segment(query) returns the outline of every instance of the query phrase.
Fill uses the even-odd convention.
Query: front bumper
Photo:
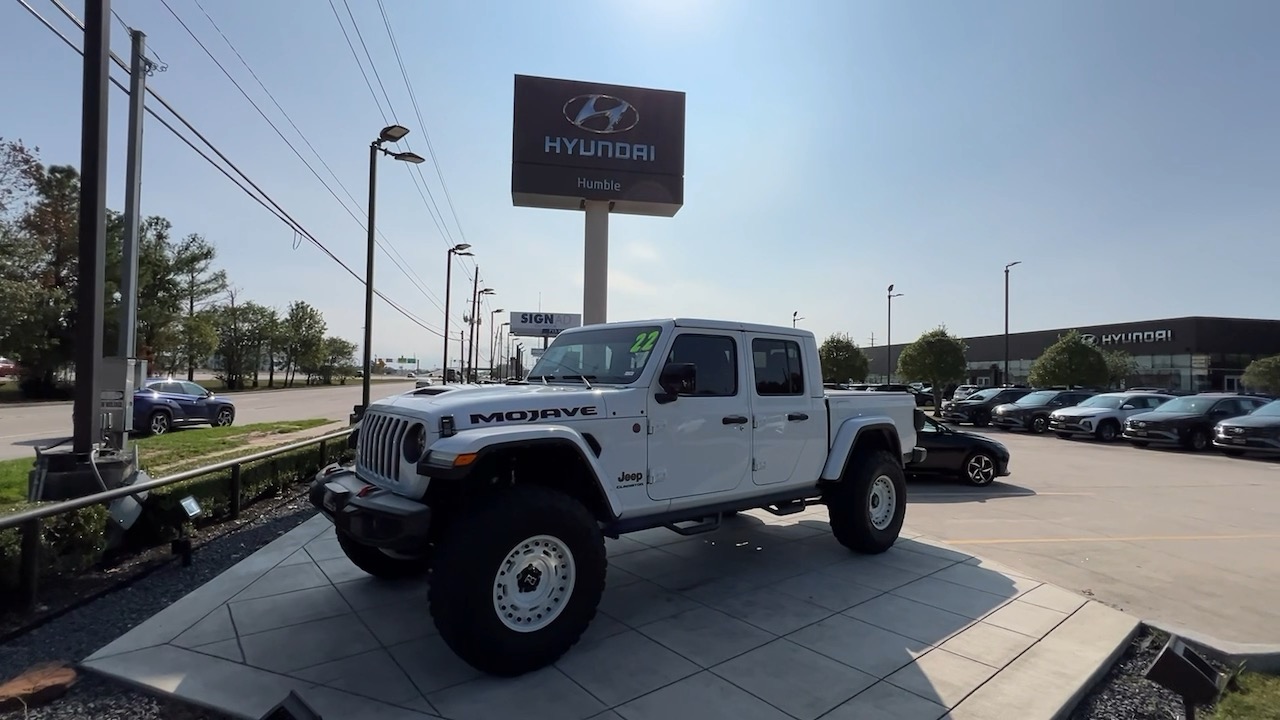
[[[1147,443],[1151,445],[1168,446],[1174,446],[1181,445],[1183,441],[1181,434],[1176,430],[1168,429],[1137,429],[1126,427],[1123,432],[1124,439],[1133,442]]]
[[[1093,434],[1095,429],[1094,423],[1089,419],[1079,419],[1073,418],[1069,419],[1055,418],[1051,417],[1049,421],[1049,430],[1056,433],[1079,434]]]
[[[1259,454],[1280,454],[1280,438],[1252,436],[1226,435],[1216,432],[1213,442],[1214,447],[1221,449],[1242,451]]]
[[[992,425],[1006,429],[1023,429],[1027,426],[1025,420],[1022,416],[998,414],[992,416],[990,421]]]
[[[388,549],[421,547],[428,539],[431,523],[431,509],[425,505],[363,481],[351,468],[335,464],[325,468],[316,475],[309,490],[309,501],[333,522],[337,530],[363,544]]]

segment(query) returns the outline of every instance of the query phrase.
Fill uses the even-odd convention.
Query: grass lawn
[[[1246,672],[1236,678],[1237,689],[1227,691],[1217,705],[1207,720],[1280,720],[1280,676]]]
[[[196,428],[182,429],[160,436],[138,438],[136,442],[142,466],[153,474],[155,470],[186,463],[192,459],[227,452],[255,443],[264,443],[270,445],[287,444],[289,434],[331,423],[330,419],[311,419],[263,423],[215,428]],[[0,461],[0,506],[26,502],[28,481],[27,474],[33,464],[33,457]],[[271,442],[272,437],[279,437],[280,443]]]
[[[228,390],[220,379],[196,379],[196,383],[216,393],[252,392],[271,389],[284,390],[325,387],[338,387],[342,385],[336,382],[331,385],[306,385],[301,383],[285,388],[281,387],[282,380],[277,376],[275,388],[266,388],[265,377],[260,380],[260,387],[247,387],[242,390]],[[16,380],[0,381],[0,404],[14,402],[29,402],[20,396]],[[411,379],[400,376],[382,376],[376,375],[371,378],[372,384],[395,382],[410,382]],[[357,388],[361,382],[360,378],[348,378],[344,385]],[[181,375],[181,379],[185,379],[185,375]],[[38,400],[32,402],[42,402]]]

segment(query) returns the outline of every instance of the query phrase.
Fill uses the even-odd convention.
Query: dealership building
[[[1075,328],[1101,348],[1122,350],[1132,355],[1138,368],[1125,386],[1157,387],[1182,392],[1241,391],[1240,378],[1248,364],[1257,358],[1280,354],[1280,320],[1207,317],[1178,318]],[[964,339],[967,346],[968,372],[964,382],[983,386],[1004,384],[1005,335],[999,334]],[[1026,383],[1032,362],[1071,328],[1014,333],[1008,335],[1009,383]],[[864,348],[869,358],[871,381],[883,381],[889,359],[895,364],[905,344]]]

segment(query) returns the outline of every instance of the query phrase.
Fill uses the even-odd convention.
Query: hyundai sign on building
[[[685,125],[685,93],[519,75],[515,76],[513,143],[512,194],[515,206],[579,210],[592,201],[608,202],[610,212],[671,217],[683,206]]]

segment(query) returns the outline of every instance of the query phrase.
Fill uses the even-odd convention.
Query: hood
[[[1024,406],[1013,403],[1002,403],[994,407],[993,412],[997,414],[1008,415],[1020,415],[1036,409],[1041,409],[1045,406]]]
[[[1200,413],[1172,412],[1162,412],[1157,410],[1131,416],[1129,420],[1135,422],[1179,422],[1205,419],[1207,415]]]
[[[644,388],[608,386],[595,386],[589,389],[582,385],[554,384],[515,384],[511,385],[481,385],[467,386],[436,395],[401,394],[382,399],[372,404],[372,410],[419,417],[453,415],[456,429],[525,424],[539,422],[563,423],[607,417],[633,417],[639,415],[647,398]]]
[[[1255,428],[1273,428],[1280,429],[1280,416],[1272,415],[1247,415],[1222,421],[1220,424],[1224,426],[1229,426]]]

